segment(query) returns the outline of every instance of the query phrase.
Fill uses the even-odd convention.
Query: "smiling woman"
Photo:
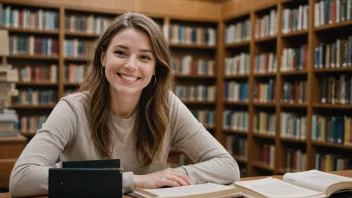
[[[173,82],[173,76],[170,69],[170,53],[168,45],[159,26],[147,16],[137,13],[125,13],[114,20],[97,41],[92,56],[91,67],[81,87],[79,92],[63,97],[52,111],[46,122],[29,143],[17,161],[11,175],[10,184],[11,195],[16,197],[48,194],[48,171],[50,167],[60,167],[62,163],[56,163],[58,156],[62,161],[93,160],[112,158],[120,158],[123,169],[123,186],[124,192],[133,191],[135,187],[148,188],[159,188],[165,186],[180,186],[210,182],[222,184],[228,184],[239,180],[239,170],[236,162],[172,92]],[[173,169],[165,167],[170,149],[174,145],[183,150],[196,164],[180,167]]]

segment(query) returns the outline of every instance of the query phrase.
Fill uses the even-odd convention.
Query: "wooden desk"
[[[0,150],[3,151],[7,151],[5,152],[0,152],[0,188],[8,188],[9,186],[9,182],[10,174],[15,163],[17,159],[20,155],[27,144],[28,140],[24,137],[20,135],[18,137],[14,137],[0,138]]]
[[[349,177],[352,177],[352,170],[346,170],[344,171],[338,171],[330,172],[333,174]],[[243,181],[259,179],[264,178],[269,176],[259,176],[257,177],[250,177],[242,178],[239,180]],[[10,193],[0,193],[0,198],[11,198],[9,194]],[[277,179],[282,179],[282,175],[273,175],[275,176],[270,176],[272,177],[279,178]],[[35,197],[38,198],[47,198],[47,196],[42,196],[40,197]],[[131,198],[130,196],[124,195],[124,198]]]

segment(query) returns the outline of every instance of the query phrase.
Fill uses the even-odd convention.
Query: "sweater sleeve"
[[[10,177],[10,192],[12,197],[34,196],[39,195],[48,195],[48,170],[52,167],[56,167],[55,163],[64,149],[66,145],[70,143],[74,137],[77,125],[77,116],[71,106],[66,101],[61,100],[56,106],[43,125],[41,129],[38,130],[36,134],[31,140],[23,151],[15,164]]]
[[[240,176],[238,164],[219,142],[213,137],[193,115],[183,103],[172,93],[170,94],[171,106],[171,117],[170,121],[173,138],[172,143],[184,151],[191,159],[195,164],[180,167],[176,169],[186,173],[190,178],[194,184],[206,183],[209,182],[221,184],[229,184],[239,180]]]

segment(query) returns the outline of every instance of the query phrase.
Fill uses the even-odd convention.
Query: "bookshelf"
[[[224,39],[225,47],[224,55],[248,51],[250,55],[250,68],[249,75],[239,78],[249,80],[249,103],[240,103],[233,107],[234,111],[240,112],[244,109],[248,110],[249,128],[246,132],[236,130],[232,131],[223,125],[223,133],[225,137],[225,147],[231,152],[234,137],[247,139],[247,153],[234,156],[246,176],[281,174],[288,172],[316,168],[326,171],[340,169],[349,169],[351,159],[348,157],[351,153],[349,124],[351,115],[348,111],[351,107],[350,102],[350,78],[352,71],[350,66],[349,51],[352,45],[349,33],[352,28],[351,20],[352,13],[346,9],[352,7],[352,1],[285,0],[272,0],[257,6],[249,6],[245,9],[229,14],[223,18],[224,24],[229,24],[249,18],[252,39],[248,42],[244,41],[229,44]],[[275,9],[278,17],[275,23],[277,28],[276,35],[269,22],[272,18]],[[268,24],[260,34],[256,33],[257,29],[262,30],[258,24]],[[230,77],[222,77],[224,82],[229,81]],[[229,105],[224,97],[224,106]],[[234,128],[242,126],[236,122]],[[327,9],[332,14],[325,14]],[[233,78],[239,79],[238,75]]]

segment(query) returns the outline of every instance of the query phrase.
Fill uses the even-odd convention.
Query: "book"
[[[208,183],[204,184],[199,184],[186,186],[174,187],[165,188],[151,189],[146,189],[138,188],[133,191],[133,195],[139,198],[161,198],[165,197],[172,198],[211,198],[215,197],[222,198],[229,198],[242,197],[242,193],[238,191],[235,187],[226,186],[212,183]]]
[[[295,173],[287,173],[284,175],[282,180],[270,177],[255,180],[235,182],[235,184],[238,188],[237,189],[242,192],[245,197],[278,197],[283,198],[288,197],[292,198],[315,197],[328,197],[335,193],[343,192],[352,190],[352,178],[341,176],[336,175],[316,170],[311,170]]]

